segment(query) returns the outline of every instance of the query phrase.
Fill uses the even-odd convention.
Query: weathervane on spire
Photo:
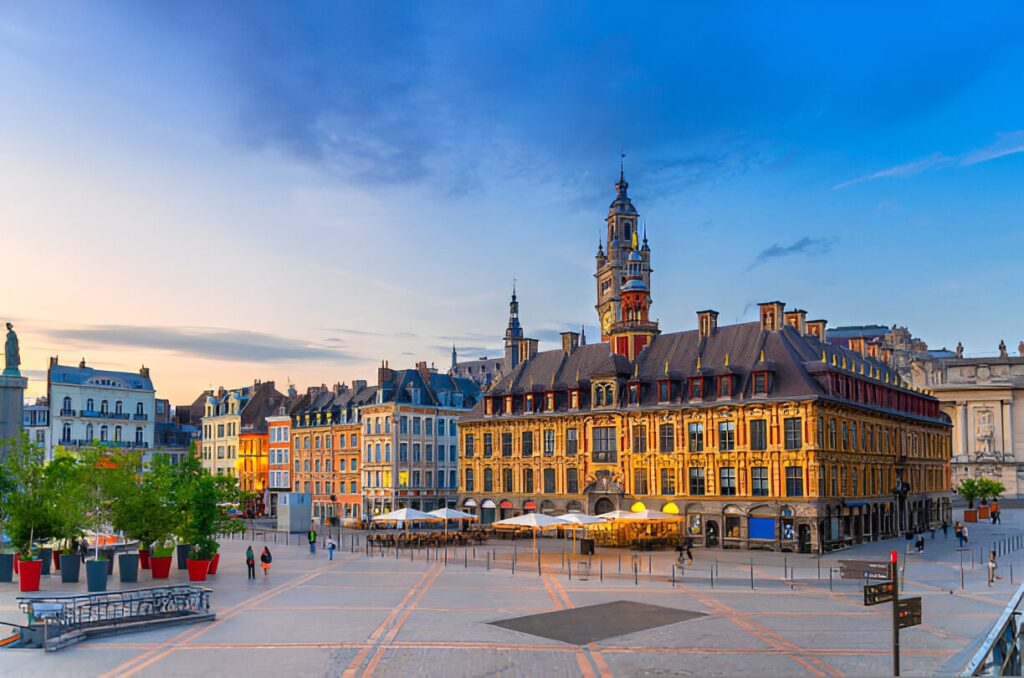
[[[620,182],[624,181],[624,159],[626,155],[623,151],[620,154]]]

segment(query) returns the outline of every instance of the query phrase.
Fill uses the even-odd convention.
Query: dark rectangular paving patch
[[[512,618],[490,623],[493,625],[571,644],[582,645],[614,637],[702,617],[703,613],[630,601],[616,601],[560,611]]]

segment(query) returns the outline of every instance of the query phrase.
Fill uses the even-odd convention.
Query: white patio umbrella
[[[600,514],[597,517],[610,521],[620,520],[626,518],[632,514],[631,512],[623,510],[615,510],[606,513]]]
[[[409,526],[411,522],[438,522],[444,519],[433,515],[410,508],[402,508],[391,512],[374,516],[372,522],[394,522],[403,521],[406,533],[409,531]]]
[[[677,521],[684,518],[678,514],[672,514],[655,510],[646,510],[637,512],[630,512],[620,518],[623,520],[644,521]]]
[[[434,516],[444,521],[444,529],[446,542],[447,542],[448,520],[470,521],[479,519],[474,515],[445,507],[429,512],[429,515]]]
[[[559,519],[576,526],[586,526],[606,523],[605,519],[599,516],[593,516],[585,514],[570,513],[557,516]],[[576,554],[576,530],[574,526],[573,533],[573,553]]]
[[[514,529],[521,528],[529,529],[532,533],[533,539],[534,552],[536,553],[537,549],[536,538],[537,532],[547,529],[551,529],[566,525],[566,521],[545,514],[535,513],[529,513],[494,522],[493,526],[497,528],[510,528]]]

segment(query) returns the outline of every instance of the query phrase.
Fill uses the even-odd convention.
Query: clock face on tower
[[[611,327],[613,323],[613,315],[610,309],[603,314],[602,320],[602,333],[607,336],[610,332]]]

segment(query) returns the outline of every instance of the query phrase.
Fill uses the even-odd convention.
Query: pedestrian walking
[[[309,549],[311,554],[316,554],[316,548],[317,534],[315,530],[311,527],[308,533],[308,537]]]
[[[1001,524],[1001,510],[998,509],[994,511],[995,523],[996,524]]]
[[[944,535],[944,539],[948,539],[948,522],[944,520],[943,519],[942,526],[943,533]]]
[[[260,557],[261,562],[261,566],[264,572],[266,578],[269,574],[272,560],[272,556],[268,547],[264,547]]]
[[[255,579],[255,554],[252,545],[249,545],[246,552],[246,562],[248,573],[248,579],[253,580]]]
[[[337,546],[333,539],[328,539],[327,544],[327,548],[329,555],[329,560],[333,561],[333,557],[335,550]]]
[[[684,543],[684,548],[689,565],[693,565],[693,560],[692,551],[693,541],[691,537],[687,537]]]
[[[963,528],[960,522],[956,521],[954,528],[955,535],[958,540],[959,544],[958,548],[963,548],[964,542]]]
[[[967,525],[963,525],[961,529],[962,540],[962,544],[969,544],[969,533]]]
[[[995,573],[998,566],[996,560],[996,551],[991,549],[988,564],[988,586],[992,587],[995,580],[1000,580],[1003,578]]]

